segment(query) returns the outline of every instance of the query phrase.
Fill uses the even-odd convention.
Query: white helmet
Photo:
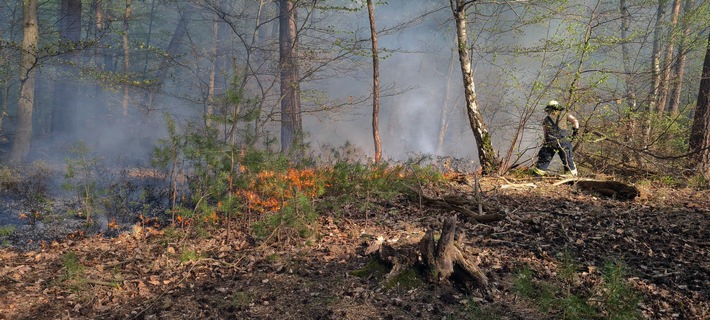
[[[561,106],[558,101],[554,100],[550,100],[552,101],[549,101],[545,108],[545,110],[546,112],[561,111],[565,108]]]

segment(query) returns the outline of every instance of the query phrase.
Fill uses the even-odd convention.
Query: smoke
[[[384,32],[379,35],[381,85],[380,130],[385,158],[399,160],[418,154],[472,158],[476,157],[476,147],[466,116],[459,62],[455,52],[455,34],[450,9],[434,2],[423,2],[416,6],[410,1],[399,0],[375,7],[378,29],[385,30],[414,21],[396,32]],[[77,84],[81,88],[77,98],[71,132],[37,134],[32,157],[63,161],[71,144],[81,141],[108,160],[126,164],[147,164],[156,140],[166,136],[162,112],[168,112],[181,121],[201,121],[209,85],[211,25],[205,14],[191,22],[189,33],[163,87],[163,93],[155,96],[153,105],[146,106],[145,89],[139,86],[130,87],[128,109],[123,109],[124,94],[121,86],[98,78]],[[304,113],[304,129],[308,133],[307,142],[314,146],[341,146],[348,142],[361,151],[363,158],[373,157],[374,149],[371,100],[363,99],[360,103],[336,110],[336,114]],[[484,119],[489,122],[495,145],[507,147],[511,130],[508,126],[516,116],[514,108],[523,101],[521,91],[501,86],[503,71],[513,73],[505,61],[491,59],[492,53],[474,52],[479,103],[484,109]],[[303,88],[324,91],[332,101],[346,101],[351,97],[367,97],[371,92],[371,59],[366,55],[353,59],[360,71],[353,74],[331,75],[323,81],[304,82]],[[170,35],[174,30],[176,12],[168,12],[163,22],[154,22],[154,35]],[[340,25],[349,24],[368,35],[367,12],[358,11]],[[45,62],[43,75],[59,71],[62,65]],[[154,37],[150,45],[165,49],[170,39]],[[141,52],[144,56],[134,53],[133,58],[141,64],[143,59],[159,60],[157,56]],[[111,57],[109,64],[114,72],[120,72],[120,57]],[[244,58],[239,50],[234,50],[232,63],[238,65]],[[40,114],[37,126],[48,125],[47,114]],[[51,89],[53,78],[44,79],[42,90]],[[512,37],[501,43],[513,44],[520,40]],[[241,44],[236,38],[228,46],[238,48]],[[157,62],[141,69],[155,70]],[[279,124],[275,122],[271,128],[275,133]],[[530,37],[526,37],[525,44],[534,42]],[[516,13],[502,13],[514,18]],[[96,86],[95,81],[102,81],[102,86]],[[260,88],[252,84],[248,89]],[[440,140],[445,125],[445,136]],[[52,101],[45,96],[43,101]]]

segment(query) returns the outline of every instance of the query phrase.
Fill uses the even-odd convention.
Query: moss
[[[387,274],[390,268],[383,262],[378,259],[373,258],[362,268],[351,272],[352,275],[363,278],[372,276],[376,277],[380,277]]]
[[[420,287],[424,284],[424,280],[422,278],[415,269],[410,268],[400,272],[388,280],[383,286],[387,289],[391,289],[396,287],[400,287],[404,289],[412,289]]]

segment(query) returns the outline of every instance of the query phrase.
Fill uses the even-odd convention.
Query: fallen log
[[[515,189],[536,188],[538,186],[533,183],[523,183],[521,184],[505,184],[500,186],[500,189],[506,189],[510,188]]]
[[[583,190],[592,191],[607,197],[620,200],[632,200],[639,196],[640,196],[640,191],[634,186],[617,181],[609,180],[579,179],[574,178],[562,180],[553,184],[555,186],[566,184],[571,184]]]
[[[411,190],[417,193],[421,199],[423,204],[430,206],[434,206],[456,211],[463,214],[467,217],[479,223],[488,223],[498,221],[505,219],[505,215],[497,212],[501,211],[486,205],[485,203],[476,203],[472,201],[461,197],[451,196],[447,196],[440,199],[427,196],[420,191],[410,186],[406,186]],[[494,213],[488,213],[484,214],[473,211],[468,207],[480,206],[480,212],[496,212]]]

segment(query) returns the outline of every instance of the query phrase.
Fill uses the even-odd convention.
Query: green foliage
[[[277,212],[267,214],[251,226],[254,237],[261,240],[268,240],[273,235],[279,233],[276,240],[280,240],[281,231],[290,236],[289,230],[295,231],[299,237],[307,238],[313,235],[313,230],[310,225],[314,222],[317,216],[310,202],[311,200],[302,196],[298,196],[295,200],[296,204],[291,205],[287,205]],[[299,204],[304,205],[306,210],[301,211]]]
[[[62,261],[62,265],[64,268],[64,275],[63,280],[79,280],[83,277],[84,273],[84,266],[79,260],[79,259],[74,251],[69,251],[61,256]]]
[[[401,270],[392,277],[388,277],[384,283],[382,283],[383,288],[388,289],[388,290],[398,288],[406,290],[417,288],[424,285],[425,281],[416,268],[408,268],[404,270]],[[364,266],[360,269],[352,271],[351,274],[357,277],[364,278],[369,278],[382,279],[390,273],[391,266],[377,258],[373,258]]]
[[[4,226],[0,226],[0,246],[1,246],[5,247],[10,245],[10,242],[8,238],[9,237],[13,235],[15,231],[15,226],[11,225],[2,225]]]
[[[372,277],[379,278],[387,274],[390,268],[384,263],[378,259],[371,259],[363,268],[356,270],[352,271],[351,274],[357,277],[364,278]]]
[[[66,171],[64,176],[65,180],[62,187],[67,190],[76,193],[82,210],[80,214],[85,215],[87,224],[90,223],[92,214],[97,210],[96,203],[102,193],[98,186],[99,173],[98,172],[99,158],[93,155],[91,148],[81,141],[71,147],[70,151],[73,156],[66,159]]]
[[[464,311],[466,315],[465,319],[470,320],[497,320],[502,319],[500,315],[498,315],[496,311],[491,309],[487,307],[483,307],[476,303],[471,301],[466,304]]]
[[[241,291],[237,291],[232,294],[230,301],[232,307],[238,308],[245,307],[252,303],[253,299],[254,299],[253,295],[247,292]]]
[[[578,265],[570,252],[564,252],[558,255],[559,263],[557,270],[559,275],[563,281],[570,284],[574,284],[578,279],[577,271]]]
[[[160,239],[162,245],[165,246],[178,242],[179,239],[185,237],[185,231],[173,225],[166,227],[162,229],[163,235]]]
[[[513,284],[513,289],[521,296],[535,303],[539,311],[543,312],[554,318],[565,319],[640,319],[640,314],[637,305],[640,300],[639,295],[630,288],[626,281],[624,268],[622,264],[613,262],[606,263],[601,277],[603,281],[591,288],[580,287],[576,271],[576,264],[570,255],[563,255],[558,269],[558,276],[542,280],[536,278],[534,271],[526,267],[517,272]]]
[[[408,290],[418,288],[423,286],[425,282],[421,275],[415,269],[411,268],[406,269],[401,271],[387,280],[382,286],[386,289],[392,289],[399,288],[404,290]]]
[[[0,237],[6,237],[10,236],[14,233],[15,229],[15,226],[11,225],[2,225],[4,226],[0,226]]]
[[[374,200],[391,200],[403,194],[410,192],[409,187],[444,183],[445,179],[444,174],[436,167],[430,164],[421,164],[426,161],[422,159],[414,159],[401,164],[391,164],[384,162],[377,164],[365,164],[351,161],[349,145],[345,144],[340,150],[332,150],[330,155],[332,164],[326,169],[328,185],[325,191],[326,200],[322,204],[323,208],[338,214],[346,208],[354,208],[360,212],[366,212],[376,208]]]
[[[28,166],[10,168],[6,166],[0,167],[0,193],[7,193],[10,195],[18,197],[26,201],[33,210],[36,207],[42,207],[46,200],[51,178],[51,172],[49,166],[45,163],[41,161],[37,161]]]
[[[533,300],[540,311],[548,313],[554,313],[556,312],[555,308],[558,308],[561,304],[559,300],[560,287],[550,281],[546,282],[536,281],[534,273],[531,269],[525,268],[517,273],[513,285],[513,287],[516,292],[527,299]],[[565,299],[569,296],[560,298]]]
[[[671,187],[678,187],[683,185],[686,183],[685,179],[682,179],[682,177],[673,176],[669,175],[664,175],[659,177],[658,176],[657,180],[661,185]]]
[[[598,318],[597,312],[594,307],[590,306],[585,300],[580,297],[576,295],[565,295],[560,302],[560,308],[562,313],[560,318],[565,319],[574,320],[581,319]]]
[[[34,224],[39,219],[43,218],[47,212],[51,211],[51,202],[48,195],[52,178],[52,174],[48,165],[41,161],[35,161],[24,171],[28,172],[22,176],[24,177],[20,189],[20,197],[25,200],[26,209],[30,211],[30,222]]]
[[[189,122],[179,131],[175,119],[166,114],[165,119],[168,137],[158,141],[158,145],[153,151],[153,164],[168,172],[170,178],[172,205],[171,213],[174,221],[179,220],[196,219],[202,222],[213,223],[223,218],[230,219],[243,208],[240,198],[235,194],[235,190],[249,187],[254,174],[277,167],[288,168],[286,158],[266,151],[260,151],[244,146],[253,143],[253,138],[249,130],[239,130],[239,123],[253,121],[259,117],[255,107],[256,101],[246,100],[241,90],[230,89],[225,99],[231,105],[242,105],[234,110],[217,110],[205,120],[211,125]],[[216,128],[220,126],[231,127],[237,133],[230,135],[225,135]],[[239,147],[234,139],[238,132],[240,141]],[[177,182],[187,180],[186,188],[182,188],[183,183]]]
[[[196,261],[200,259],[202,257],[200,253],[195,250],[193,250],[183,249],[180,255],[180,261],[183,263],[191,261]]]
[[[701,174],[696,174],[688,179],[688,182],[689,186],[696,188],[708,188],[710,185],[709,181]]]
[[[193,123],[188,123],[183,132],[178,133],[176,121],[166,114],[165,120],[168,133],[168,137],[159,141],[153,153],[153,164],[168,171],[170,178],[172,205],[173,214],[178,213],[177,217],[184,218],[190,218],[216,214],[216,204],[228,193],[229,179],[233,176],[234,148],[218,138],[217,131],[209,128],[205,129]],[[176,180],[186,179],[188,183],[187,190],[180,190]],[[189,196],[188,201],[178,204],[177,199]]]
[[[513,287],[516,292],[524,297],[530,298],[534,297],[535,293],[535,287],[533,283],[534,273],[532,269],[526,267],[518,271],[514,279]]]
[[[629,285],[626,280],[626,275],[625,266],[620,262],[606,262],[603,269],[603,278],[604,282],[603,286],[602,295],[603,308],[609,316],[610,319],[640,319],[641,315],[637,308],[637,306],[640,301],[640,297]]]

